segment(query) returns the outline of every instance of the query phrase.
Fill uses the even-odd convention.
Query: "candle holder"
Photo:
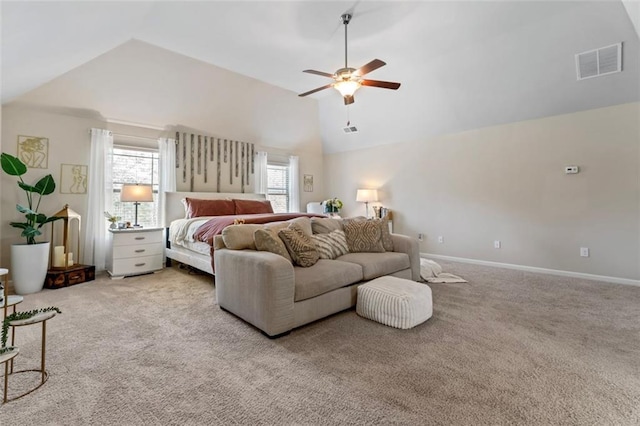
[[[53,216],[62,219],[52,223],[52,234],[51,239],[53,247],[50,256],[50,270],[64,270],[68,269],[78,262],[73,260],[73,252],[70,251],[71,247],[71,234],[73,221],[77,220],[77,240],[74,249],[78,260],[80,257],[80,242],[81,216],[66,205],[63,209]],[[54,246],[56,230],[60,226],[56,226],[56,222],[61,222],[63,226],[62,236],[63,246]]]
[[[44,287],[51,289],[60,288],[93,280],[95,277],[95,266],[89,265],[83,265],[78,262],[81,260],[80,249],[81,216],[66,205],[63,209],[53,216],[62,219],[52,223],[52,228],[51,240],[53,247],[50,256],[50,267],[47,274]],[[73,245],[72,242],[74,232],[78,234]],[[56,223],[62,223],[62,236],[60,236],[60,226]],[[56,241],[62,240],[62,245],[56,245]]]

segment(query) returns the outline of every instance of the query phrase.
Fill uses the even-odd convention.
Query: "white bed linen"
[[[169,228],[169,240],[172,245],[180,246],[198,253],[208,255],[210,254],[210,247],[208,243],[194,240],[194,235],[198,228],[213,217],[201,217],[186,219],[180,219],[172,221]]]

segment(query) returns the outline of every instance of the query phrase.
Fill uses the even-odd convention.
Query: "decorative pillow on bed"
[[[254,239],[257,250],[262,251],[267,251],[282,256],[290,262],[292,262],[292,260],[283,241],[278,236],[277,232],[271,229],[259,229],[254,232]]]
[[[338,257],[348,253],[349,251],[344,231],[340,230],[336,230],[331,232],[313,235],[311,238],[315,245],[321,259],[335,259]]]
[[[235,204],[235,214],[241,215],[242,214],[257,214],[274,213],[272,206],[270,201],[266,200],[246,200],[234,199],[233,201]]]
[[[291,224],[288,228],[283,229],[278,232],[278,235],[284,243],[294,263],[299,266],[306,267],[314,266],[319,259],[319,254],[310,236],[306,234],[301,227],[295,224]]]
[[[386,252],[382,242],[382,233],[380,224],[371,220],[362,220],[346,219],[344,222],[344,230],[348,246],[350,252]]]
[[[186,218],[192,218],[204,216],[216,216],[231,215],[235,214],[235,205],[233,200],[227,199],[210,200],[189,198],[185,198]]]
[[[314,217],[310,219],[312,228],[313,234],[326,234],[336,230],[343,230],[343,226],[342,219],[326,218],[322,218]]]

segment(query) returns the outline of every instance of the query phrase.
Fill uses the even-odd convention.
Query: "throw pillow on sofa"
[[[350,253],[365,252],[386,252],[382,242],[382,232],[379,223],[369,220],[361,220],[347,219],[343,221],[344,229],[349,250]]]
[[[389,223],[388,218],[374,218],[368,219],[362,216],[358,216],[358,217],[346,219],[346,220],[351,221],[370,221],[376,223],[380,226],[381,232],[381,238],[383,246],[386,251],[393,251],[394,249],[393,243],[389,229]]]
[[[259,229],[254,232],[254,239],[257,250],[262,251],[267,251],[282,256],[290,262],[293,262],[284,243],[277,235],[276,231],[266,228],[268,229]]]
[[[294,263],[299,266],[308,267],[313,266],[319,259],[319,254],[310,236],[306,234],[300,226],[294,223],[287,228],[283,229],[278,232],[278,235],[284,243]]]
[[[349,252],[345,234],[343,230],[336,230],[329,233],[325,233],[314,235],[311,238],[318,252],[321,259],[334,259]]]
[[[314,217],[310,219],[313,234],[326,234],[336,230],[343,230],[342,219],[328,218],[322,218]]]

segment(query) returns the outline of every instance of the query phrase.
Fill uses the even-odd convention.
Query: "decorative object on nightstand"
[[[133,227],[138,228],[142,226],[138,224],[138,207],[141,202],[153,202],[153,194],[151,185],[143,184],[123,184],[120,199],[121,202],[133,202],[135,206],[135,221]]]
[[[54,215],[63,224],[62,237],[62,245],[54,246],[50,256],[50,267],[47,273],[44,286],[50,289],[55,289],[94,280],[95,276],[95,267],[92,265],[84,265],[78,264],[76,260],[81,258],[80,249],[81,216],[66,204],[63,209]],[[54,222],[51,228],[51,239],[52,243],[60,239],[58,227]],[[71,235],[76,233],[77,239],[73,245]],[[77,223],[77,227],[75,231],[71,225]]]
[[[107,270],[113,279],[120,279],[126,276],[136,275],[154,272],[162,269],[163,265],[164,249],[164,228],[132,228],[134,229],[113,230],[109,230],[109,245],[106,264]]]
[[[343,202],[336,197],[323,201],[324,209],[324,213],[332,217],[339,217],[339,213],[343,206]]]
[[[376,189],[358,189],[357,191],[356,202],[365,202],[366,215],[367,219],[369,217],[368,206],[369,202],[374,202],[378,201],[378,195]]]

